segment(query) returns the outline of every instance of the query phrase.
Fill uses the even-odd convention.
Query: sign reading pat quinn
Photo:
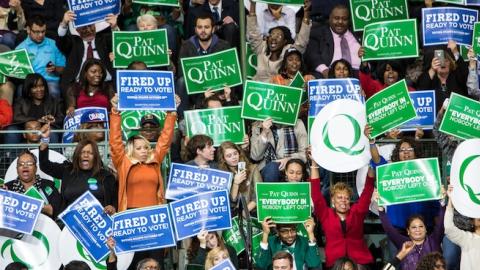
[[[215,231],[229,229],[232,227],[230,209],[229,195],[227,190],[222,190],[203,193],[172,202],[169,204],[172,215],[175,228],[176,238],[178,240],[182,240],[189,237],[197,235],[202,229],[209,231]]]
[[[306,221],[311,215],[310,183],[256,183],[258,220],[264,220],[266,216],[271,216],[273,221],[277,223],[297,223]]]
[[[69,9],[75,13],[76,17],[73,22],[75,28],[79,27],[94,24],[94,23],[104,21],[108,14],[113,14],[118,15],[120,12],[120,0],[67,0],[68,5]]]
[[[181,63],[187,91],[188,94],[202,93],[209,89],[214,90],[220,90],[227,86],[231,87],[242,84],[242,78],[236,48],[232,48],[222,51],[197,57],[181,58]]]
[[[121,70],[117,70],[117,91],[119,99],[118,106],[118,110],[176,110],[175,101],[175,91],[174,86],[173,73],[169,71]]]
[[[115,68],[125,68],[134,61],[142,61],[149,67],[155,67],[169,65],[170,63],[170,58],[168,54],[168,46],[167,31],[164,29],[157,29],[159,30],[141,31],[116,31],[112,32],[113,38],[113,46],[114,60],[113,64]]]
[[[350,0],[350,8],[352,16],[352,22],[354,31],[359,31],[363,30],[366,25],[377,22],[385,21],[389,21],[403,19],[408,19],[408,15],[407,0]]]
[[[247,80],[244,87],[244,99],[242,103],[242,111],[241,116],[246,119],[260,120],[264,120],[271,116],[274,123],[289,125],[295,125],[297,121],[303,90],[298,88],[273,84],[259,82]]]
[[[229,190],[231,185],[232,173],[225,171],[188,165],[176,163],[172,163],[171,169],[170,169],[168,186],[166,192],[166,199],[176,200],[180,199],[204,192],[222,190]]]
[[[441,44],[447,44],[449,40],[453,40],[460,44],[467,45],[471,45],[474,27],[474,23],[477,21],[478,15],[478,11],[466,8],[448,7],[438,7],[436,8],[422,8],[422,15],[423,43],[425,46]]]
[[[115,251],[118,254],[129,252],[154,249],[174,246],[176,243],[173,232],[173,227],[168,207],[166,204],[161,206],[158,206],[134,209],[118,213],[113,218],[113,236],[116,242]]]
[[[34,228],[43,206],[43,201],[18,193],[0,189],[0,228],[6,229],[21,233],[32,234]]]
[[[406,161],[390,163],[377,167],[377,185],[379,196],[379,205],[388,205],[419,201],[434,200],[440,198],[440,189],[441,181],[438,158],[425,158],[423,159],[417,159]]]

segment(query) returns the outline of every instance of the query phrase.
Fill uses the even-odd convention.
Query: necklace
[[[416,245],[415,243],[415,248],[416,252],[420,255],[423,249],[423,243],[420,245]]]

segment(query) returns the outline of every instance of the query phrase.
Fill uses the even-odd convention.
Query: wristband
[[[41,143],[49,144],[50,140],[50,138],[49,137],[45,138],[41,137],[43,138],[40,139]]]

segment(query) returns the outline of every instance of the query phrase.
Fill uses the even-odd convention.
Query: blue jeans
[[[15,47],[16,36],[14,33],[8,32],[0,36],[0,44],[3,44],[7,46],[11,49],[14,49]]]
[[[447,236],[446,235],[443,239],[442,245],[443,249],[443,255],[446,261],[447,266],[447,270],[460,270],[460,263],[461,251],[460,247],[449,240]]]
[[[280,172],[279,167],[280,163],[278,162],[272,162],[274,161],[267,163],[264,168],[260,171],[263,181],[264,182],[279,182],[280,178]]]

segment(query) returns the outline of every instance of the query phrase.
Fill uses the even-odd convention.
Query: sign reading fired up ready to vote
[[[115,31],[112,33],[113,37],[113,46],[114,60],[113,64],[115,68],[125,68],[134,61],[140,61],[145,63],[149,67],[155,67],[169,65],[170,63],[170,58],[168,52],[168,48],[167,31],[164,29],[157,29],[159,30],[141,31]]]
[[[196,57],[182,58],[181,63],[187,91],[188,94],[202,93],[209,89],[214,90],[220,90],[227,86],[231,87],[242,84],[242,78],[236,48],[232,48],[223,51],[206,55]]]
[[[94,24],[94,23],[104,21],[108,14],[113,14],[118,15],[120,12],[120,0],[67,0],[68,6],[70,10],[74,12],[76,16],[73,23],[76,28],[79,27]]]
[[[405,80],[401,80],[379,92],[366,101],[367,122],[372,128],[371,138],[374,138],[383,133],[417,117],[416,112],[411,99],[408,93],[407,86]]]
[[[244,91],[241,114],[243,118],[255,120],[264,120],[271,116],[274,123],[289,125],[295,125],[297,120],[303,90],[298,88],[273,84],[258,82],[247,80],[244,87]]]
[[[352,16],[353,25],[354,31],[359,31],[363,30],[366,25],[377,22],[388,21],[403,19],[408,19],[408,15],[407,0],[350,0],[350,8]]]

